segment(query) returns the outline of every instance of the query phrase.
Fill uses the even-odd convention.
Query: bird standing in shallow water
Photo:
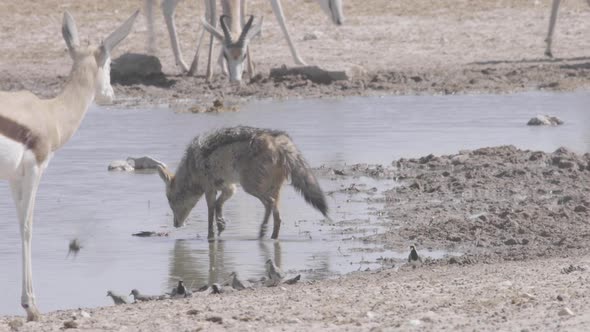
[[[213,294],[220,294],[224,293],[222,286],[217,283],[215,283],[211,285],[212,292],[210,293]]]
[[[176,294],[179,295],[185,295],[186,297],[187,291],[184,285],[182,280],[179,280],[178,282],[178,286],[176,288]]]
[[[273,259],[268,259],[265,264],[267,281],[267,286],[276,286],[281,282],[283,278],[282,271],[276,266],[272,260]]]
[[[107,296],[110,296],[113,300],[115,304],[115,305],[119,305],[126,304],[128,303],[125,297],[121,295],[116,294],[109,290],[107,293]]]
[[[412,266],[414,269],[418,264],[422,263],[422,259],[418,254],[416,250],[414,245],[411,245],[410,248],[411,249],[410,253],[408,257],[408,261]]]
[[[69,257],[70,254],[73,254],[74,258],[76,256],[82,247],[78,239],[74,239],[70,241],[69,245],[69,249],[68,253],[66,257]]]
[[[231,287],[236,290],[242,290],[248,288],[248,285],[245,285],[239,278],[238,280],[237,274],[236,272],[232,272],[230,275],[231,281]]]

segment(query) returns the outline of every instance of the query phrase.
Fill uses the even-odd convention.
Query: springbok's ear
[[[262,16],[261,15],[260,21],[251,28],[249,32],[248,30],[248,39],[251,40],[256,37],[260,37],[262,33],[262,29],[264,17]]]
[[[167,186],[170,185],[171,182],[173,178],[173,174],[170,173],[164,166],[158,165],[157,164],[157,168],[159,175],[164,182],[165,182]]]
[[[222,33],[208,23],[204,17],[202,18],[201,19],[201,23],[204,29],[208,31],[210,33],[217,39],[221,41],[225,40],[224,39],[224,37]]]
[[[114,31],[107,37],[106,37],[102,43],[107,52],[111,52],[126,36],[130,33],[136,18],[141,10],[137,9],[135,13],[128,18],[123,24]]]
[[[62,24],[62,34],[67,46],[69,52],[71,57],[74,58],[75,50],[80,44],[79,40],[78,33],[75,22],[73,18],[69,12],[65,11]]]
[[[99,67],[103,67],[108,59],[110,58],[110,53],[104,45],[104,41],[96,51],[95,56],[97,64]]]

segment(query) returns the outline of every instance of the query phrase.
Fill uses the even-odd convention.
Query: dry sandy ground
[[[448,331],[588,331],[590,327],[590,276],[588,270],[563,273],[562,269],[573,263],[582,268],[589,268],[590,256],[561,258],[539,259],[532,261],[472,265],[461,267],[454,265],[421,266],[415,269],[404,267],[397,271],[391,269],[353,274],[340,279],[290,286],[239,291],[217,295],[200,293],[189,299],[165,300],[154,302],[83,310],[90,314],[89,318],[80,317],[80,310],[54,312],[43,317],[41,322],[24,323],[22,318],[0,318],[0,331],[11,331],[10,324],[18,331],[58,331],[76,315],[79,331],[219,331],[223,330],[282,331],[322,330],[331,331],[388,331],[393,330]],[[560,314],[566,307],[572,314]]]
[[[86,309],[92,317],[77,319],[80,330],[172,331],[213,330],[300,330],[305,329],[348,330],[586,330],[590,329],[589,248],[590,171],[589,156],[577,156],[565,150],[547,154],[504,147],[464,152],[455,155],[396,161],[395,168],[387,166],[355,166],[341,170],[348,176],[396,177],[406,184],[388,191],[383,217],[391,223],[385,233],[366,240],[382,243],[417,242],[420,248],[445,248],[466,253],[462,258],[431,261],[416,269],[406,267],[361,273],[314,283],[213,295],[199,294],[190,299],[107,308]],[[123,103],[156,103],[173,104],[235,97],[274,98],[384,94],[430,93],[507,92],[534,89],[569,90],[587,87],[590,62],[584,55],[590,52],[590,11],[583,0],[565,1],[560,12],[552,61],[543,56],[549,1],[517,0],[394,1],[390,0],[345,1],[346,25],[339,28],[331,25],[311,0],[283,1],[294,39],[307,62],[331,69],[356,67],[354,79],[322,86],[302,77],[269,77],[269,69],[293,63],[266,1],[253,1],[253,12],[266,16],[264,36],[252,46],[261,76],[237,89],[230,87],[222,76],[207,84],[202,77],[180,76],[174,65],[162,21],[158,19],[159,55],[170,86],[165,88],[147,84],[115,87]],[[97,41],[139,6],[139,1],[36,1],[0,2],[0,89],[7,90],[29,89],[46,97],[58,92],[70,65],[60,33],[61,13],[68,8],[77,19],[81,35]],[[178,23],[186,61],[190,61],[198,31],[196,15],[203,10],[192,0],[179,5]],[[23,318],[0,317],[0,331],[14,329],[25,331],[59,330],[76,310],[44,314],[42,322],[19,324]],[[145,21],[139,21],[132,36],[113,55],[144,51],[146,42]],[[314,33],[319,39],[303,41],[306,33]],[[567,266],[581,267],[570,273],[561,273]],[[574,314],[558,315],[567,306]],[[220,323],[211,322],[212,317],[221,317]]]
[[[284,65],[292,66],[293,62],[267,1],[253,0],[250,12],[266,17],[263,37],[251,44],[259,75],[238,89],[228,85],[226,78],[218,75],[210,84],[204,81],[204,59],[200,62],[199,77],[186,77],[175,67],[162,17],[157,10],[158,56],[162,63],[167,82],[147,80],[142,84],[116,87],[121,103],[147,103],[172,104],[198,100],[207,103],[218,97],[273,97],[278,98],[384,94],[487,92],[493,93],[540,89],[569,90],[587,86],[590,64],[587,55],[590,51],[590,10],[584,0],[564,1],[560,10],[554,45],[555,60],[543,56],[549,11],[549,1],[531,0],[456,0],[450,1],[428,0],[398,1],[387,0],[345,1],[346,24],[340,28],[333,25],[312,0],[283,1],[292,35],[301,54],[308,63],[331,69],[347,69],[354,75],[351,80],[319,85],[302,76],[270,77],[269,70]],[[61,16],[65,9],[70,10],[77,20],[82,38],[95,42],[104,37],[115,26],[142,4],[139,0],[118,1],[108,0],[98,2],[53,0],[43,1],[24,0],[17,2],[0,2],[0,88],[4,90],[29,89],[43,95],[52,95],[58,91],[68,72],[70,64],[60,33]],[[199,31],[198,16],[203,14],[201,1],[184,1],[178,6],[177,19],[184,58],[189,64],[193,56]],[[133,32],[113,56],[126,52],[144,52],[147,44],[146,20],[140,19]],[[316,40],[304,40],[307,34],[316,35]]]

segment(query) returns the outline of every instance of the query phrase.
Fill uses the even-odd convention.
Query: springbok
[[[182,71],[191,74],[196,73],[200,47],[203,36],[203,29],[198,39],[197,50],[190,68],[188,67],[183,59],[181,50],[178,41],[174,19],[175,9],[180,0],[162,0],[161,6],[169,34],[172,48],[174,55],[176,64],[180,67]],[[298,65],[306,65],[305,61],[300,56],[292,40],[288,29],[280,0],[269,0],[273,11],[277,19],[291,52],[294,62]],[[337,25],[343,25],[344,19],[342,4],[342,0],[316,0],[319,4],[324,12],[330,17],[332,22]],[[149,49],[153,49],[155,39],[153,17],[152,11],[154,0],[145,0],[148,25],[148,33]],[[215,0],[204,0],[206,11],[206,16],[209,20],[209,24],[215,27],[217,17],[216,16]],[[212,36],[209,45],[209,54],[206,77],[211,79],[212,71]],[[245,0],[243,0],[242,9],[242,13],[245,14]],[[242,21],[242,24],[246,23]]]
[[[110,52],[128,35],[139,12],[138,10],[113,32],[98,46],[81,46],[73,17],[68,12],[64,13],[62,28],[62,33],[70,55],[74,62],[66,84],[63,89],[54,99],[41,99],[28,91],[10,92],[0,92],[0,179],[5,179],[9,181],[20,225],[22,244],[22,288],[21,305],[27,311],[27,320],[38,320],[40,315],[36,305],[33,289],[31,255],[31,243],[34,205],[38,186],[42,175],[54,153],[68,141],[77,130],[90,104],[96,99],[99,103],[112,101],[114,93],[110,83]]]
[[[229,75],[230,82],[241,82],[243,71],[243,62],[248,57],[248,71],[251,78],[254,70],[248,50],[248,44],[253,37],[260,33],[262,25],[262,21],[253,26],[254,17],[251,15],[242,29],[242,24],[245,7],[245,0],[222,0],[223,13],[220,17],[221,33],[204,19],[202,21],[203,28],[209,32],[222,43],[222,55],[226,62]],[[229,28],[227,25],[228,18],[230,22]]]
[[[546,39],[545,38],[546,46],[545,55],[549,57],[553,57],[551,49],[552,45],[552,38],[557,18],[557,14],[559,6],[561,2],[561,0],[553,0],[550,18],[548,33]],[[588,4],[589,6],[590,4],[590,0],[586,0]]]

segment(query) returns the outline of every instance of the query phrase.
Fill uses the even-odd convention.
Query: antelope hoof
[[[207,237],[209,241],[210,240],[214,240],[215,238],[215,234],[213,232],[209,232]]]
[[[22,303],[22,307],[26,310],[27,314],[27,321],[39,321],[41,316],[39,311],[38,310],[35,305],[23,304]]]
[[[550,58],[553,58],[552,52],[550,50],[546,50],[544,54],[546,54],[544,55]]]
[[[276,240],[278,237],[278,233],[274,233],[274,231],[271,237],[271,239]]]

